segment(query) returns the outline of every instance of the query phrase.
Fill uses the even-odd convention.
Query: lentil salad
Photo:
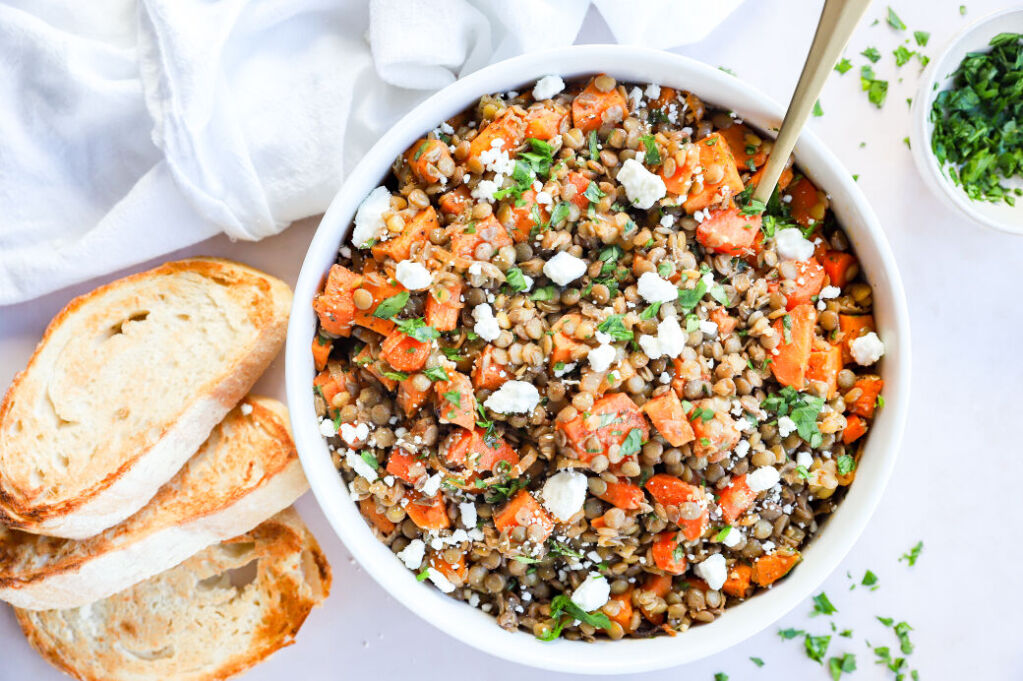
[[[884,352],[872,325],[870,289],[822,191],[791,167],[768,206],[753,206],[748,198],[771,144],[731,114],[707,106],[693,94],[655,86],[623,85],[600,75],[566,87],[557,76],[542,78],[530,92],[488,96],[413,144],[394,164],[391,176],[363,202],[355,219],[352,246],[343,246],[314,305],[321,324],[314,344],[316,405],[336,466],[375,532],[420,579],[495,616],[504,628],[529,630],[542,639],[671,635],[714,617],[785,576],[854,477],[861,442],[879,403],[882,380],[869,369]]]

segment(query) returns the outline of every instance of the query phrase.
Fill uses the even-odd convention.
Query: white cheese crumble
[[[694,570],[698,576],[704,580],[712,590],[720,590],[727,578],[727,568],[725,558],[720,554],[714,554],[694,566]]]
[[[741,458],[745,456],[749,453],[750,447],[750,443],[746,440],[740,440],[734,449],[734,453],[737,457]],[[747,423],[749,422],[746,419],[741,420]]]
[[[769,489],[778,483],[780,479],[780,475],[777,469],[771,466],[762,466],[747,475],[746,482],[750,489],[756,493]]]
[[[515,161],[511,159],[507,151],[501,148],[504,144],[504,140],[500,138],[495,138],[491,143],[491,148],[483,151],[479,154],[479,159],[487,169],[500,176],[511,175],[515,169]]]
[[[733,548],[742,542],[743,536],[741,531],[734,527],[729,526],[726,533],[722,539],[722,543],[729,548]]]
[[[662,227],[669,228],[673,226],[675,218],[670,214],[665,214],[660,219],[659,223]]]
[[[637,291],[646,301],[651,303],[660,302],[662,303],[675,301],[678,297],[678,289],[671,282],[661,278],[656,272],[650,271],[642,273],[637,283]]]
[[[590,349],[587,357],[590,364],[594,371],[601,372],[606,371],[614,360],[616,355],[616,350],[612,345],[602,344],[597,347]]]
[[[801,466],[805,468],[809,469],[813,462],[813,457],[808,451],[802,450],[797,454],[796,461],[797,465]]]
[[[381,186],[376,188],[363,200],[356,213],[352,238],[355,245],[364,249],[372,239],[386,240],[389,234],[382,214],[391,209],[390,201],[391,197],[390,191],[385,187]]]
[[[605,577],[592,571],[587,577],[573,592],[571,596],[571,601],[584,611],[590,613],[600,608],[608,602],[610,595],[610,586]]]
[[[635,207],[646,210],[652,207],[656,201],[664,197],[667,192],[663,179],[646,169],[642,163],[633,158],[625,161],[618,173],[617,180],[625,189],[629,200]]]
[[[340,427],[340,432],[341,436],[349,445],[354,446],[365,441],[368,437],[369,433],[369,426],[365,423],[343,423]]]
[[[559,378],[569,373],[575,369],[576,363],[572,363],[566,364],[559,369],[556,367],[554,371],[555,376]]]
[[[436,586],[444,593],[451,593],[456,588],[443,574],[434,568],[430,567],[427,573],[430,580]]]
[[[542,489],[543,506],[555,516],[560,522],[567,522],[582,509],[587,493],[587,479],[585,475],[573,470],[563,470],[548,478]]]
[[[855,339],[849,345],[852,357],[859,365],[866,366],[873,364],[879,360],[885,353],[885,348],[883,343],[874,331]]]
[[[548,191],[538,190],[535,196],[535,200],[537,204],[544,205],[549,205],[553,203],[553,197]]]
[[[669,317],[658,324],[658,336],[642,335],[639,339],[639,344],[649,358],[654,359],[662,356],[666,356],[674,358],[679,356],[685,348],[687,337],[675,317]]]
[[[443,480],[443,475],[438,472],[427,479],[420,490],[423,495],[428,496],[432,496],[437,493]]]
[[[400,284],[410,291],[422,290],[428,288],[432,282],[432,275],[423,265],[413,261],[405,260],[397,264],[395,272],[395,278]]]
[[[540,101],[546,100],[551,98],[564,90],[565,84],[562,78],[557,75],[548,75],[539,79],[534,86],[532,93],[535,100]]]
[[[531,383],[523,381],[508,381],[488,397],[484,404],[486,408],[502,414],[529,413],[539,404],[540,396],[536,387]]]
[[[492,180],[481,180],[471,192],[472,197],[483,201],[494,202],[494,193],[500,189],[500,184]],[[469,177],[468,172],[464,177]]]
[[[335,426],[332,420],[328,419],[323,419],[320,423],[319,428],[321,435],[325,437],[334,437],[337,433]]]
[[[699,328],[702,333],[708,336],[716,336],[718,333],[718,324],[715,322],[707,320],[699,320]]]
[[[565,286],[580,277],[586,272],[587,266],[585,261],[566,252],[562,251],[554,255],[543,267],[543,272],[547,277],[560,286]]]
[[[376,470],[371,466],[354,450],[348,449],[346,452],[345,457],[348,464],[354,471],[358,475],[370,482],[375,481],[378,477]]]
[[[823,288],[822,289],[819,294],[819,299],[825,300],[839,297],[841,293],[841,289],[838,287],[829,285]]]
[[[475,320],[474,329],[475,333],[485,340],[490,341],[496,340],[500,336],[501,330],[497,320],[494,316],[492,308],[488,303],[482,303],[473,309],[472,315]]]
[[[781,416],[777,422],[778,433],[783,437],[786,437],[797,430],[797,424],[788,416]]]
[[[408,569],[413,570],[417,570],[421,567],[423,559],[425,555],[425,544],[422,540],[417,538],[412,540],[407,546],[396,554],[399,559],[403,562]]]
[[[644,93],[649,99],[655,99],[659,98],[661,93],[661,89],[659,85],[651,83],[645,88]]]
[[[476,527],[478,516],[477,510],[475,504],[472,502],[462,502],[458,504],[461,521],[464,527],[471,529]]]
[[[246,403],[242,403],[240,407],[240,411],[243,415],[247,416],[252,414],[253,408],[251,404]]]
[[[803,237],[801,230],[797,228],[787,228],[778,231],[775,236],[775,247],[778,255],[784,259],[802,261],[809,259],[814,254],[814,247],[813,243]]]

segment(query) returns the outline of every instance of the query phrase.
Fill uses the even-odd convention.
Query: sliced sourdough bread
[[[283,346],[292,294],[287,284],[252,268],[225,260],[200,258],[168,263],[149,271],[124,278],[73,300],[52,321],[25,370],[14,379],[0,407],[0,523],[29,532],[76,539],[92,536],[134,514],[194,454],[213,428],[249,389]]]
[[[268,517],[291,505],[308,487],[290,434],[287,411],[283,404],[267,398],[247,397],[216,427],[202,447],[145,507],[123,522],[85,540],[60,539],[14,531],[0,531],[0,598],[20,607],[34,610],[79,607],[123,590],[151,576],[173,567],[207,546],[250,530]]]
[[[312,608],[322,602],[330,590],[331,570],[322,551],[295,511],[289,508],[243,535],[209,547],[178,566],[101,601],[76,609],[38,611],[16,610],[16,616],[31,645],[54,666],[82,681],[211,681],[225,679],[251,667],[282,647],[290,644]]]

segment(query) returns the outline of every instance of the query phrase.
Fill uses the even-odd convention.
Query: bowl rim
[[[395,599],[444,632],[476,648],[509,661],[555,671],[591,674],[624,674],[663,669],[706,657],[736,644],[766,628],[804,601],[834,570],[856,542],[880,500],[896,461],[908,407],[910,368],[909,316],[896,262],[878,220],[852,176],[810,131],[803,132],[795,152],[807,174],[832,191],[832,204],[860,258],[869,260],[875,292],[877,326],[888,347],[881,368],[886,381],[886,407],[877,417],[857,474],[863,484],[852,485],[842,504],[805,552],[803,562],[790,578],[750,600],[730,608],[713,623],[693,628],[681,636],[584,643],[561,640],[545,643],[524,632],[506,632],[490,616],[423,585],[374,536],[339,479],[316,421],[310,384],[315,373],[309,350],[316,324],[311,302],[343,242],[357,206],[388,172],[392,161],[419,137],[484,94],[528,87],[540,77],[554,72],[567,78],[608,71],[624,81],[683,85],[708,101],[730,109],[764,129],[778,129],[784,108],[750,85],[717,69],[684,56],[642,47],[588,44],[531,53],[497,63],[456,81],[422,102],[385,133],[348,176],[321,221],[307,251],[297,283],[286,348],[286,389],[297,450],[315,496],[332,527],[364,569]]]
[[[934,127],[930,120],[930,110],[935,97],[944,87],[935,88],[936,84],[947,86],[952,69],[956,68],[966,52],[961,45],[976,34],[987,32],[989,39],[1003,31],[996,30],[988,31],[989,25],[999,22],[1009,15],[1023,15],[1023,8],[1014,7],[995,11],[975,19],[966,25],[951,38],[937,57],[931,60],[921,77],[911,108],[911,127],[910,131],[911,151],[916,167],[930,189],[943,203],[968,219],[1004,233],[1023,235],[1023,203],[1019,204],[1022,218],[1015,222],[1001,221],[980,209],[988,204],[972,201],[945,174],[931,150],[931,140]],[[952,55],[957,55],[952,65],[947,63]]]

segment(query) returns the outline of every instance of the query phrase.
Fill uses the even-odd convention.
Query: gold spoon
[[[753,199],[766,203],[770,199],[788,159],[826,81],[858,22],[871,0],[826,0],[821,15],[804,67],[758,186],[753,195]]]

